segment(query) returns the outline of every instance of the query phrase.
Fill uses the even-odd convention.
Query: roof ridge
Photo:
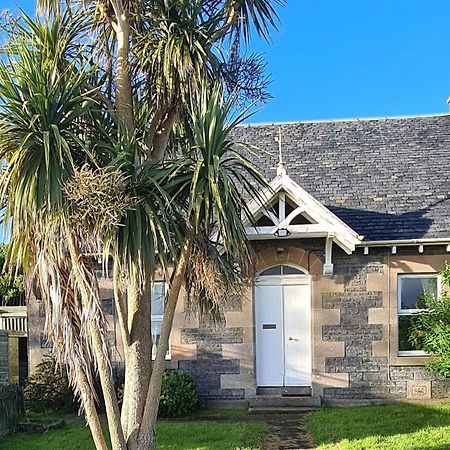
[[[238,127],[256,127],[274,125],[288,125],[303,124],[326,123],[345,122],[380,121],[384,120],[385,121],[394,120],[411,119],[447,117],[450,117],[450,113],[449,112],[445,113],[426,114],[420,115],[402,115],[396,116],[374,117],[352,118],[324,119],[311,120],[289,121],[260,122],[238,124]]]

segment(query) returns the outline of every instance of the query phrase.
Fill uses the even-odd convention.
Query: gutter
[[[359,244],[356,244],[357,247],[364,247],[368,246],[372,247],[391,246],[397,246],[420,245],[441,245],[450,244],[450,237],[447,238],[419,239],[390,240],[372,241],[364,241]]]

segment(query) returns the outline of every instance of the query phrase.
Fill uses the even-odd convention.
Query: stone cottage
[[[415,117],[246,125],[235,130],[234,139],[254,145],[265,151],[253,160],[271,183],[271,189],[263,193],[265,205],[249,201],[257,222],[245,226],[255,249],[253,287],[224,306],[223,321],[219,326],[186,315],[184,300],[179,302],[167,360],[167,366],[191,372],[197,381],[200,394],[205,398],[219,400],[251,400],[253,406],[288,406],[315,405],[319,403],[371,401],[412,398],[423,399],[450,396],[450,384],[435,377],[423,368],[429,357],[409,342],[408,329],[412,317],[418,310],[417,299],[426,291],[439,296],[441,288],[439,272],[450,256],[450,115]],[[42,330],[42,311],[38,300],[29,303],[29,355],[32,368],[46,351]],[[104,308],[110,323],[110,337],[115,346],[114,358],[119,366],[122,358],[109,280],[104,280]],[[162,315],[165,283],[155,282],[152,296],[153,332],[156,339]]]

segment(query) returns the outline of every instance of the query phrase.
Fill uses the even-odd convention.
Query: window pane
[[[304,275],[304,272],[296,268],[289,266],[282,266],[283,274],[286,275]]]
[[[414,328],[414,323],[415,315],[400,315],[398,318],[398,324],[399,328],[398,332],[399,340],[399,351],[422,350],[421,333],[420,331]],[[413,342],[410,342],[412,338]]]
[[[152,322],[151,326],[152,342],[152,356],[154,357],[156,354],[157,345],[158,345],[160,337],[162,321],[153,319]]]
[[[437,297],[437,277],[426,277],[422,278],[416,277],[402,277],[400,283],[400,309],[419,309],[425,307],[422,297],[424,293],[429,293]]]
[[[151,300],[151,315],[163,315],[164,310],[165,290],[165,282],[155,282],[152,287]]]
[[[260,273],[260,276],[268,276],[277,275],[281,275],[281,266],[276,266],[267,269]]]

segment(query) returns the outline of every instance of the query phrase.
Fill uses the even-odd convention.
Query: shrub
[[[179,417],[196,411],[200,406],[200,402],[196,390],[196,386],[192,376],[188,373],[176,370],[166,370],[163,375],[161,390],[161,394],[159,410],[159,417]]]
[[[415,316],[410,331],[409,339],[412,344],[418,346],[432,356],[431,361],[425,366],[428,370],[435,373],[444,378],[450,378],[450,291],[443,289],[441,297],[437,299],[428,294],[424,294],[423,299],[426,310]],[[450,264],[447,263],[441,273],[444,288],[450,286]]]
[[[26,408],[31,411],[40,413],[47,412],[69,412],[77,409],[77,404],[74,398],[72,389],[70,388],[67,375],[64,370],[58,368],[55,359],[49,356],[45,356],[42,361],[37,367],[35,372],[27,381],[24,392]]]

